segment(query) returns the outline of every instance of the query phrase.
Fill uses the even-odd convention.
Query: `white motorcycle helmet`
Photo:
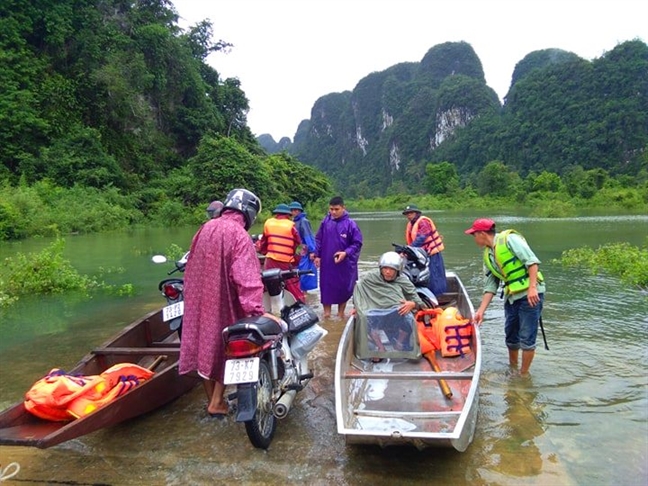
[[[399,273],[403,270],[403,261],[400,255],[393,251],[389,251],[382,255],[379,261],[379,266],[382,270],[382,268],[386,267],[394,269]]]

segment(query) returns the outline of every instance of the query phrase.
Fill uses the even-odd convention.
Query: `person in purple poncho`
[[[351,298],[355,284],[358,278],[358,261],[363,241],[362,233],[357,225],[349,216],[345,208],[343,199],[337,195],[329,201],[329,213],[322,222],[316,234],[316,248],[314,254],[314,262],[320,270],[320,279],[321,301],[323,305],[325,318],[330,317],[332,304],[337,304],[338,316],[344,318],[347,301]]]

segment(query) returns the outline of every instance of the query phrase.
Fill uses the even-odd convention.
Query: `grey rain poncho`
[[[398,310],[403,300],[416,302],[420,309],[424,304],[417,293],[415,287],[408,278],[400,274],[391,282],[385,281],[378,268],[364,275],[356,284],[353,295],[354,306],[356,310],[355,341],[356,345],[355,354],[359,359],[374,358],[406,358],[417,359],[421,357],[415,322],[412,313],[403,316],[398,315]],[[376,338],[381,340],[385,351],[380,350],[375,343]]]

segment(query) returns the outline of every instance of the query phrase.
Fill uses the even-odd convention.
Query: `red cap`
[[[471,235],[478,231],[489,231],[495,229],[495,223],[493,220],[485,218],[481,218],[475,220],[472,225],[468,230],[465,230],[465,234]]]

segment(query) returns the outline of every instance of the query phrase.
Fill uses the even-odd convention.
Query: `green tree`
[[[268,165],[271,177],[277,188],[277,192],[279,199],[275,202],[291,202],[287,199],[299,201],[304,205],[315,201],[323,197],[330,195],[332,191],[330,180],[323,174],[312,167],[303,164],[286,152],[282,152],[267,157],[266,162]]]
[[[205,201],[223,198],[232,188],[241,187],[252,191],[264,200],[276,195],[276,188],[271,179],[267,165],[263,162],[261,157],[253,154],[237,141],[231,138],[221,137],[204,137],[198,149],[198,153],[188,161],[193,176],[194,188],[194,198],[191,202],[195,204]]]
[[[479,194],[483,196],[486,195],[500,197],[504,197],[513,195],[519,186],[519,177],[517,173],[512,171],[501,161],[490,161],[480,172],[478,178],[478,185],[477,189]]]
[[[455,165],[449,162],[435,163],[426,164],[426,171],[425,186],[429,193],[435,195],[444,195],[453,193],[459,189],[459,178]]]
[[[546,171],[542,171],[540,174],[530,173],[525,180],[525,185],[528,192],[549,192],[556,193],[561,191],[563,187],[562,181],[559,175],[555,173]]]

